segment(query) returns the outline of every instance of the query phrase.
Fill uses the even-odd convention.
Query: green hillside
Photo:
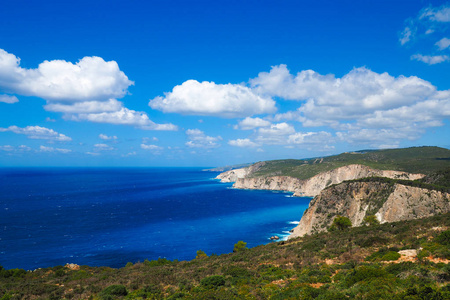
[[[444,148],[434,147],[414,147],[410,148],[382,150],[372,150],[343,153],[338,155],[326,157],[301,160],[290,159],[288,160],[282,160],[266,161],[263,166],[251,175],[252,177],[263,176],[278,176],[282,175],[295,177],[301,179],[307,179],[320,173],[351,164],[361,164],[375,169],[405,171],[405,172],[429,174],[445,168],[450,167],[450,150]]]
[[[0,269],[0,299],[224,299],[387,299],[450,299],[450,267],[447,262],[450,257],[450,213],[425,219],[359,227],[317,234],[284,242],[273,243],[248,249],[241,247],[234,253],[208,256],[201,251],[197,252],[198,258],[191,261],[171,261],[164,259],[132,263],[120,269],[82,266],[78,269],[59,266],[32,271]],[[401,261],[398,251],[404,249],[420,249],[416,258],[411,261]]]

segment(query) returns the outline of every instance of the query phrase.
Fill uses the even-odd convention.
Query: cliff
[[[308,179],[300,179],[288,176],[264,176],[252,177],[252,175],[265,165],[262,163],[258,163],[246,168],[238,169],[225,172],[216,177],[223,182],[235,182],[233,188],[244,189],[283,190],[293,192],[295,196],[316,196],[325,188],[331,185],[340,183],[344,181],[367,177],[385,177],[397,179],[415,180],[425,176],[421,174],[412,174],[400,171],[380,170],[373,169],[364,165],[354,164],[341,167],[328,171],[320,173]]]
[[[348,217],[351,221],[353,226],[359,226],[363,225],[364,216],[375,215],[380,223],[401,221],[427,217],[448,212],[450,212],[450,193],[403,185],[381,182],[345,182],[324,190],[310,202],[309,208],[305,211],[298,226],[294,229],[292,235],[288,238],[293,238],[327,230],[336,215],[340,215]]]

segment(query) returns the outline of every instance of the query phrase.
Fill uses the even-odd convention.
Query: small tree
[[[345,230],[350,227],[352,227],[352,224],[349,218],[343,216],[337,215],[333,222],[331,226],[328,230],[330,231],[341,230]]]
[[[242,241],[238,241],[234,246],[233,252],[237,252],[242,251],[249,248],[246,247],[247,243]]]
[[[203,251],[202,250],[198,250],[196,253],[196,259],[203,259],[208,257],[208,255]]]
[[[380,223],[376,217],[375,215],[370,215],[366,216],[363,220],[363,223],[366,225],[371,226],[375,226],[380,224]]]

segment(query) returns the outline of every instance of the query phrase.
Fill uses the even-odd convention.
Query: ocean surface
[[[22,268],[30,270],[38,268],[75,263],[80,265],[122,267],[127,263],[161,258],[184,260],[195,259],[197,249],[201,249],[209,255],[232,252],[233,244],[242,239],[250,247],[269,243],[272,235],[287,237],[289,230],[295,227],[312,198],[291,197],[291,193],[232,189],[230,185],[212,179],[220,173],[202,171],[198,168],[28,168],[0,169],[0,265],[6,268]]]

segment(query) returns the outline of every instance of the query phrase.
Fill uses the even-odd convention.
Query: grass
[[[301,160],[294,160],[296,159],[267,161],[255,172],[251,175],[252,177],[265,176],[289,176],[301,179],[308,179],[322,172],[328,171],[351,164],[361,164],[375,169],[405,171],[403,172],[430,174],[439,170],[450,167],[450,150],[444,148],[434,147],[413,147],[412,148],[381,150],[371,150],[347,153],[326,157]]]

